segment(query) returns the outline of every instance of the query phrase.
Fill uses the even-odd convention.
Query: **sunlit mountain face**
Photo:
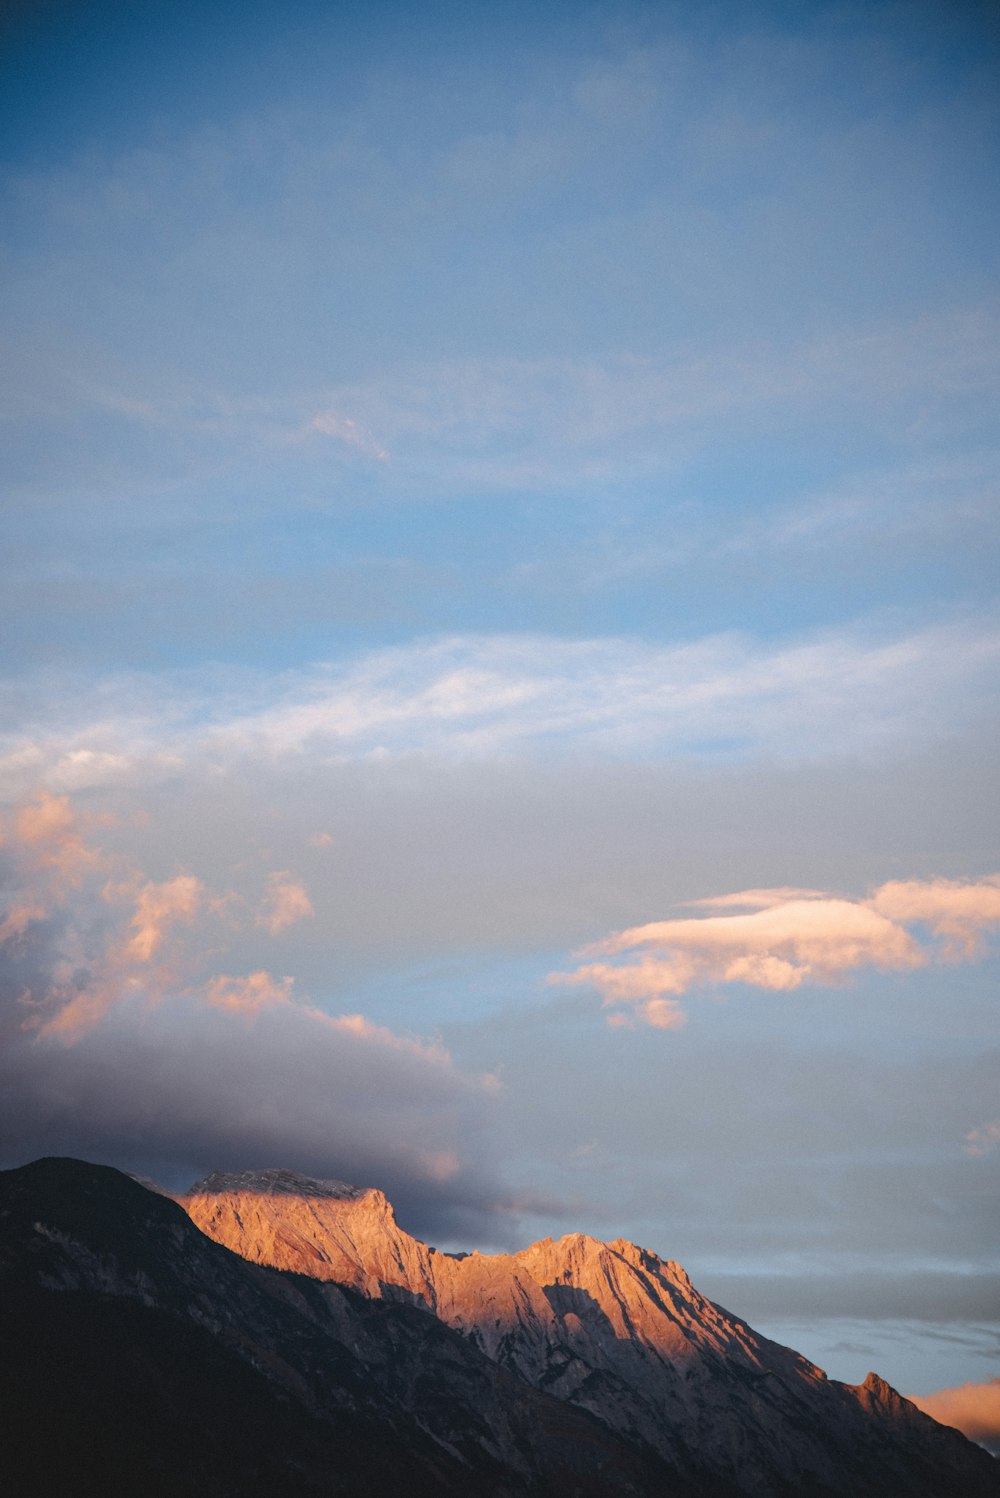
[[[576,1233],[508,1255],[445,1254],[403,1233],[384,1194],[281,1170],[210,1176],[176,1203],[109,1168],[50,1158],[0,1175],[5,1349],[4,1401],[15,1416],[0,1464],[15,1492],[39,1492],[70,1474],[83,1491],[133,1492],[139,1478],[161,1494],[186,1493],[211,1480],[233,1494],[253,1491],[376,1494],[398,1491],[510,1494],[653,1494],[934,1498],[945,1492],[996,1493],[996,1459],[919,1411],[872,1372],[860,1387],[839,1384],[794,1352],[769,1341],[698,1293],[681,1267],[621,1239],[607,1244]]]
[[[311,1274],[328,1262],[373,1318],[457,1301],[432,1331],[499,1400],[514,1377],[523,1432],[547,1395],[583,1450],[589,1388],[624,1388],[617,1440],[641,1425],[646,1462],[696,1460],[655,1444],[648,1386],[668,1326],[699,1328],[693,1372],[654,1398],[714,1408],[716,1356],[749,1370],[737,1407],[862,1389],[869,1369],[942,1420],[1000,1450],[997,990],[1000,883],[998,470],[1000,393],[997,16],[991,0],[615,2],[174,1],[167,5],[5,5],[0,58],[0,1168],[52,1156],[91,1159],[184,1192],[192,1181],[270,1163],[307,1179],[376,1185],[399,1218],[371,1262],[348,1242],[346,1195],[279,1229],[245,1203],[261,1237],[222,1241],[264,1267]],[[608,1285],[644,1279],[642,1337],[621,1336]],[[459,1304],[501,1266],[499,1329]],[[580,1262],[529,1266],[526,1245],[579,1237]],[[701,1297],[629,1258],[618,1241],[685,1268]],[[768,1372],[769,1347],[785,1346],[829,1376]],[[877,1418],[873,1392],[840,1395],[852,1421]],[[752,1342],[707,1314],[706,1303],[739,1308]],[[781,1442],[759,1436],[760,1472]]]

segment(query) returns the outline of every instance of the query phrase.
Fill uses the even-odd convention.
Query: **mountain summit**
[[[0,1415],[0,1491],[11,1498],[136,1498],[399,1498],[682,1498],[703,1498],[705,1489],[684,1483],[653,1454],[624,1441],[591,1416],[529,1386],[424,1310],[365,1297],[341,1286],[248,1263],[201,1233],[174,1201],[115,1170],[70,1159],[47,1159],[0,1174]]]
[[[1000,1493],[1000,1468],[961,1436],[931,1420],[872,1373],[861,1386],[843,1385],[791,1350],[769,1341],[698,1292],[681,1266],[622,1239],[606,1243],[579,1233],[541,1241],[517,1253],[452,1255],[430,1248],[401,1229],[384,1194],[276,1170],[207,1177],[179,1200],[198,1228],[245,1259],[348,1287],[371,1299],[409,1303],[430,1312],[519,1379],[595,1417],[624,1440],[656,1455],[685,1483],[717,1482],[721,1488],[759,1497],[841,1495],[845,1498],[942,1498],[943,1493]]]

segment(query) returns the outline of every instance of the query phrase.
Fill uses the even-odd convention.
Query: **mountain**
[[[923,1415],[872,1374],[859,1389],[834,1383],[796,1354],[767,1341],[696,1293],[681,1269],[620,1240],[608,1245],[577,1235],[505,1256],[440,1254],[401,1231],[382,1193],[275,1171],[208,1178],[180,1204],[114,1169],[50,1158],[0,1175],[0,1492],[13,1498],[135,1498],[421,1498],[904,1498],[985,1498],[998,1493],[998,1464],[983,1451]],[[230,1233],[241,1253],[214,1240]]]
[[[0,1174],[0,1488],[6,1498],[136,1498],[393,1498],[403,1492],[416,1498],[632,1498],[700,1498],[703,1491],[734,1498],[732,1489],[692,1489],[652,1453],[626,1443],[591,1415],[528,1385],[425,1310],[365,1296],[341,1285],[254,1265],[203,1235],[175,1202],[112,1169],[67,1159],[48,1159]]]
[[[421,1307],[522,1382],[596,1418],[633,1448],[655,1452],[677,1478],[703,1492],[710,1483],[758,1498],[939,1498],[1000,1493],[1000,1468],[994,1459],[902,1398],[873,1373],[859,1387],[836,1382],[796,1353],[764,1338],[698,1292],[680,1266],[621,1239],[607,1244],[581,1234],[539,1242],[516,1254],[450,1255],[426,1246],[401,1229],[384,1194],[334,1181],[316,1181],[285,1170],[210,1175],[179,1200],[195,1224],[245,1259],[348,1287],[377,1302]]]

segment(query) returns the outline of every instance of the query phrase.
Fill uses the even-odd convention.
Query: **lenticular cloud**
[[[552,974],[550,981],[593,986],[601,993],[612,1024],[628,1024],[633,1015],[658,1028],[677,1028],[686,1021],[678,997],[698,986],[740,983],[771,990],[793,990],[805,984],[837,985],[861,968],[905,972],[935,961],[963,961],[979,955],[986,931],[1000,922],[1000,874],[977,881],[900,881],[884,884],[863,900],[852,900],[809,890],[753,890],[691,903],[707,910],[734,910],[740,913],[661,920],[615,933],[581,951],[581,958],[626,959],[586,961],[572,972]]]

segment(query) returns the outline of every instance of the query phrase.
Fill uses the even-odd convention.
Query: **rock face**
[[[48,1498],[59,1492],[83,1498],[395,1498],[652,1498],[702,1498],[653,1454],[630,1447],[594,1418],[519,1381],[460,1335],[420,1309],[364,1297],[349,1289],[248,1263],[199,1232],[177,1204],[114,1170],[73,1160],[51,1159],[0,1174],[0,1418],[0,1491],[14,1498]]]
[[[636,1449],[652,1449],[681,1480],[706,1493],[709,1485],[758,1497],[933,1498],[1000,1494],[1000,1467],[988,1454],[929,1418],[872,1374],[858,1387],[837,1383],[796,1353],[769,1341],[698,1293],[681,1267],[620,1239],[607,1244],[577,1233],[509,1255],[446,1255],[426,1246],[400,1229],[384,1194],[279,1170],[213,1176],[194,1187],[180,1202],[202,1231],[247,1259],[347,1286],[373,1299],[421,1306],[522,1381],[594,1416]]]
[[[373,1298],[429,1304],[427,1294],[431,1281],[431,1259],[437,1254],[398,1228],[391,1205],[380,1190],[358,1188],[336,1180],[316,1180],[285,1169],[225,1174],[217,1171],[194,1186],[179,1202],[200,1230],[248,1260],[342,1284]]]

